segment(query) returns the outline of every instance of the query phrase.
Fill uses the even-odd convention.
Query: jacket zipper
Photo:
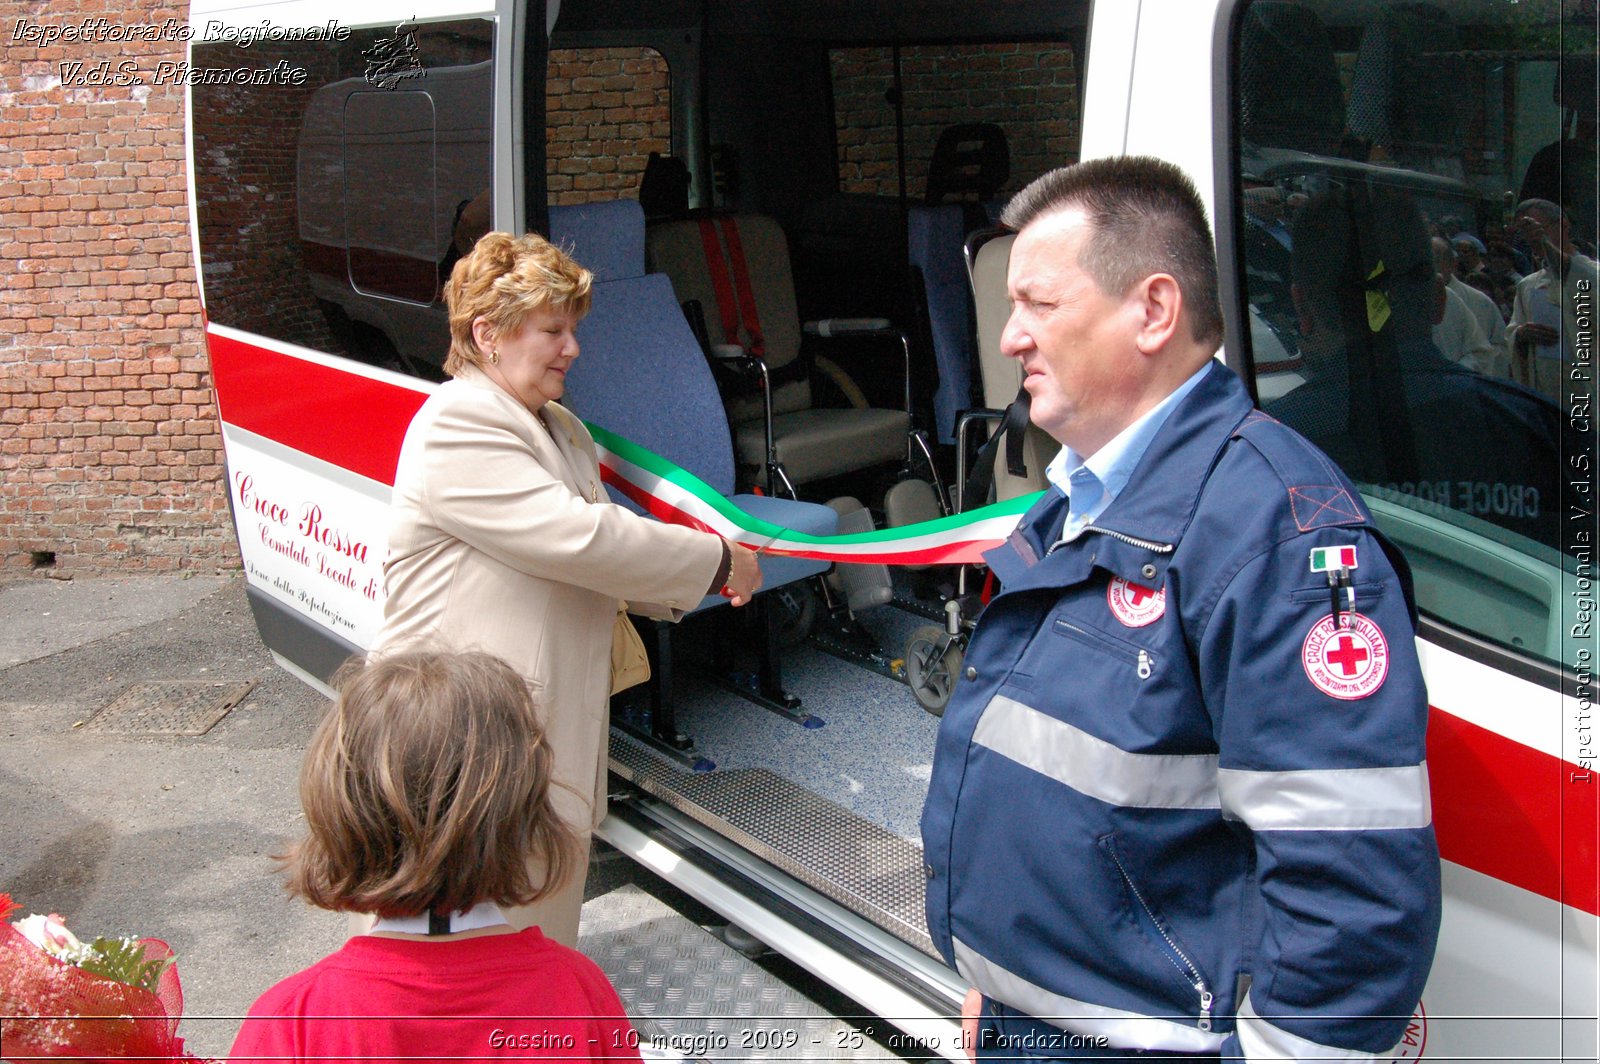
[[[1091,524],[1084,527],[1078,535],[1083,535],[1091,533],[1107,536],[1123,543],[1159,554],[1171,554],[1175,549],[1175,545],[1145,540],[1120,532]],[[1069,541],[1059,539],[1046,550],[1046,558]]]
[[[1133,665],[1139,680],[1148,680],[1153,673],[1154,657],[1145,649],[1132,646],[1088,630],[1062,618],[1055,620],[1055,627],[1073,638],[1119,657]]]
[[[1152,924],[1160,934],[1168,949],[1168,958],[1191,983],[1199,997],[1198,1030],[1209,1032],[1212,1028],[1211,1012],[1214,1002],[1214,996],[1197,967],[1176,943],[1158,919],[1128,872],[1115,847],[1109,844],[1106,848],[1125,882]]]
[[[1083,533],[1095,533],[1108,536],[1126,544],[1148,550],[1160,554],[1172,553],[1176,547],[1172,544],[1159,543],[1134,537],[1124,533],[1090,524],[1083,529]]]

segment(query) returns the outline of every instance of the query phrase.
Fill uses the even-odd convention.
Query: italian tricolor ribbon
[[[880,531],[821,536],[795,531],[751,516],[699,478],[658,455],[596,425],[585,422],[597,444],[603,480],[660,520],[713,532],[767,553],[845,563],[918,564],[972,563],[981,560],[982,553],[1003,542],[1041,493],[1010,499],[956,515]]]

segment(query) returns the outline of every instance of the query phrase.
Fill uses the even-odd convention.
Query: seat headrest
[[[979,122],[951,125],[940,132],[930,163],[925,199],[927,205],[937,205],[951,198],[959,200],[970,196],[980,202],[992,199],[1009,177],[1009,149],[1004,131],[996,124]]]
[[[566,250],[582,265],[592,271],[597,283],[639,276],[645,274],[645,222],[643,210],[636,200],[623,199],[576,205],[551,207],[549,211],[552,242]]]

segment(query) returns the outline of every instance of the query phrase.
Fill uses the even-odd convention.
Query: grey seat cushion
[[[793,482],[799,484],[846,473],[873,465],[899,461],[904,457],[909,421],[904,410],[841,408],[813,408],[774,417],[778,456]],[[738,457],[742,464],[759,468],[765,461],[764,423],[759,419],[735,426]]]

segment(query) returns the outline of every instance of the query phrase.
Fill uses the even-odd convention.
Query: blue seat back
[[[617,201],[625,206],[602,204],[551,208],[552,235],[591,271],[601,264],[593,290],[591,310],[576,330],[581,352],[568,371],[564,404],[585,419],[659,455],[699,477],[719,493],[729,497],[735,488],[734,453],[727,417],[711,371],[665,274],[644,274],[644,215],[634,201]],[[735,505],[764,520],[811,534],[828,535],[837,531],[837,515],[826,506],[783,499],[730,496]],[[771,588],[827,570],[827,563],[801,559],[771,558],[762,561],[766,587]],[[639,512],[641,508],[612,490],[613,499]],[[621,235],[609,231],[612,225],[629,229]],[[713,597],[702,606],[722,602]]]
[[[732,493],[736,481],[731,437],[725,411],[707,363],[677,303],[671,283],[663,274],[652,274],[595,284],[591,310],[576,330],[581,352],[566,375],[570,404],[579,415],[687,469],[722,494]]]
[[[550,208],[551,241],[565,250],[593,273],[597,284],[643,275],[645,271],[645,223],[643,210],[636,200],[618,200]]]
[[[964,264],[965,212],[958,203],[935,206],[913,206],[908,209],[907,230],[909,261],[921,270],[938,381],[934,397],[935,424],[940,441],[955,443],[955,425],[960,413],[975,406],[972,393],[972,369],[975,358],[972,330],[972,298]]]

